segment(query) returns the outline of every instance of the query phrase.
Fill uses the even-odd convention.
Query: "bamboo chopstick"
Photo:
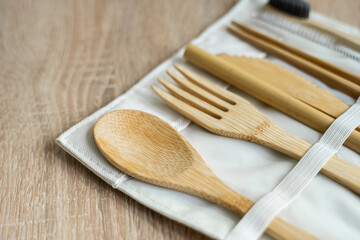
[[[238,27],[262,39],[288,51],[294,54],[312,62],[328,70],[342,77],[359,85],[360,85],[360,76],[357,76],[357,75],[336,66],[320,59],[315,57],[300,50],[299,49],[270,37],[255,30],[247,26],[237,22],[233,21],[232,22],[233,24]]]
[[[250,28],[239,23],[232,22],[239,28],[228,27],[229,31],[272,54],[290,63],[308,73],[318,78],[324,82],[348,94],[353,97],[357,98],[360,94],[360,77],[319,59],[301,51],[300,50],[269,37]]]
[[[189,44],[186,49],[184,55],[187,60],[205,70],[211,73],[227,82],[252,95],[273,107],[285,113],[311,127],[321,132],[325,132],[326,130],[335,119],[322,112],[291,96],[253,76],[248,74],[247,72],[228,62],[199,48],[195,45]],[[345,143],[345,145],[360,153],[360,132],[354,130]]]

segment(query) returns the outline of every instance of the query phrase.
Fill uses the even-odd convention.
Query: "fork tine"
[[[214,129],[214,118],[211,116],[186,103],[180,100],[161,89],[153,85],[152,88],[155,93],[165,102],[172,108],[176,111],[178,112],[192,121],[206,129],[210,130],[210,131]]]
[[[220,119],[224,112],[204,101],[194,96],[180,88],[161,78],[158,78],[158,80],[164,87],[168,89],[168,90],[171,94],[189,105],[190,105],[214,117],[215,118]]]
[[[216,96],[215,96],[197,85],[196,85],[188,80],[181,77],[173,72],[166,70],[167,74],[172,77],[172,79],[176,82],[184,89],[188,92],[197,97],[203,100],[216,107],[225,112],[227,112],[231,106],[232,105]]]
[[[235,105],[236,104],[234,100],[238,100],[240,97],[233,93],[227,90],[222,88],[211,82],[204,79],[196,74],[185,68],[177,64],[174,64],[175,68],[184,75],[184,76],[195,84],[221,99],[233,105]]]

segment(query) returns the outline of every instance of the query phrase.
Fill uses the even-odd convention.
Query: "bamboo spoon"
[[[125,173],[140,180],[164,187],[180,191],[203,198],[218,204],[242,216],[250,209],[253,203],[224,184],[207,166],[201,157],[185,138],[167,123],[156,116],[144,112],[133,110],[116,110],[105,115],[99,119],[94,128],[94,135],[97,146],[103,154],[112,164]],[[270,224],[265,232],[276,239],[316,239],[315,237],[276,217]]]
[[[325,132],[330,125],[335,119],[322,112],[293,97],[266,83],[234,65],[190,43],[186,48],[184,56],[190,62],[216,76],[234,86],[242,90],[264,102],[296,119],[305,124],[321,132]],[[360,132],[356,131],[353,131],[345,143],[345,145],[360,153]]]

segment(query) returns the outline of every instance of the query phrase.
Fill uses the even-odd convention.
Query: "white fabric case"
[[[150,87],[153,84],[157,85],[156,78],[160,76],[169,79],[165,74],[165,70],[172,67],[172,63],[179,63],[223,86],[227,85],[186,62],[183,58],[183,48],[152,71],[127,92],[74,126],[58,137],[57,143],[68,152],[110,185],[135,199],[146,206],[166,216],[214,238],[223,239],[239,220],[238,216],[210,202],[182,193],[149,184],[130,178],[109,164],[96,147],[92,133],[93,126],[99,117],[108,112],[118,109],[137,109],[154,114],[165,120],[182,133],[187,140],[193,145],[214,172],[228,185],[251,200],[256,201],[274,188],[297,162],[273,150],[251,143],[215,135],[199,127],[177,113],[160,100]],[[321,239],[360,239],[360,197],[333,181],[322,175],[318,175],[295,201],[278,216]],[[251,14],[263,5],[265,1],[242,0],[235,7],[191,42],[215,54],[222,53],[263,58],[267,55],[228,33],[225,29],[232,19],[240,21],[316,56],[360,75],[360,63],[345,58],[339,54],[304,39],[255,20]],[[231,88],[229,89],[246,98],[266,116],[282,128],[301,139],[314,143],[320,138],[321,134],[250,96],[238,90]],[[326,88],[348,105],[355,103],[353,99],[328,86],[273,57],[268,58],[306,76],[320,87]],[[360,31],[315,13],[311,16],[325,23],[360,36]],[[344,160],[360,165],[360,155],[343,146],[337,155]],[[271,239],[264,235],[261,239]]]

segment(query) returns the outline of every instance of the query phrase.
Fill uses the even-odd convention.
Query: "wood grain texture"
[[[145,207],[106,184],[56,145],[55,138],[64,131],[128,89],[143,76],[231,8],[235,1],[205,0],[192,1],[186,0],[167,1],[163,0],[143,1],[137,0],[119,1],[63,0],[59,1],[47,0],[28,1],[22,0],[2,0],[0,4],[0,187],[0,239],[176,239],[207,239],[206,237],[182,225],[168,219]],[[360,2],[356,0],[311,0],[314,9],[360,28],[359,10]]]
[[[142,181],[197,196],[208,200],[226,208],[242,216],[253,206],[252,202],[229,187],[225,184],[214,174],[201,157],[188,141],[168,123],[156,116],[148,113],[136,110],[117,110],[108,113],[101,117],[96,123],[94,127],[94,136],[96,144],[104,156],[115,166],[123,172]],[[278,218],[274,218],[266,230],[266,233],[278,240],[305,240],[318,239],[310,234]]]

